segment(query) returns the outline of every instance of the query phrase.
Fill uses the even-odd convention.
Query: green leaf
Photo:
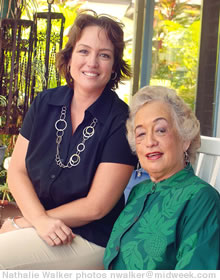
[[[178,263],[175,269],[184,269],[190,262],[196,248],[197,238],[198,240],[198,234],[196,233],[194,233],[181,243],[181,245],[178,251],[177,257]]]
[[[123,255],[126,266],[127,267],[132,270],[143,269],[143,259],[141,254],[138,249],[138,243],[134,241],[130,241],[132,242],[129,242],[124,246],[121,248],[121,251]]]

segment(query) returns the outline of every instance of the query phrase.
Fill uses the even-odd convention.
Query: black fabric
[[[95,173],[98,166],[101,162],[110,162],[126,164],[135,166],[136,162],[136,158],[131,152],[125,134],[125,124],[128,114],[128,106],[119,98],[115,92],[105,89],[100,97],[86,110],[83,122],[78,127],[72,136],[71,118],[69,109],[71,100],[73,96],[73,90],[64,85],[55,89],[46,90],[37,96],[31,106],[26,116],[20,132],[25,138],[29,140],[29,145],[26,160],[26,165],[29,176],[35,188],[37,194],[41,202],[47,210],[69,202],[86,196],[90,188]],[[80,164],[74,167],[63,169],[58,166],[55,161],[56,147],[56,134],[55,123],[60,117],[61,109],[63,105],[67,106],[66,120],[68,125],[65,131],[60,148],[60,153],[62,162],[67,163],[71,155],[75,153],[77,145],[82,141],[83,130],[86,126],[90,125],[94,117],[98,120],[95,129],[94,135],[85,142],[85,150],[80,155]],[[112,211],[106,216],[100,220],[92,222],[82,227],[73,228],[73,232],[80,235],[90,241],[101,246],[106,246],[113,225],[124,206],[124,197],[121,198]]]

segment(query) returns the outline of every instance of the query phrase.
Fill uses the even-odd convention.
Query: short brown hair
[[[69,87],[73,88],[73,81],[68,68],[68,64],[77,41],[79,40],[81,35],[84,28],[90,26],[98,26],[104,29],[108,37],[112,43],[114,47],[114,61],[113,70],[117,73],[117,77],[113,80],[112,78],[108,83],[108,86],[112,89],[118,88],[118,83],[122,80],[127,79],[131,77],[131,71],[130,66],[123,58],[123,53],[125,45],[124,40],[124,33],[122,29],[124,25],[111,17],[107,15],[97,15],[94,11],[90,10],[85,10],[80,12],[76,18],[74,23],[70,30],[69,35],[69,39],[64,49],[57,53],[56,60],[56,65],[59,72],[66,80]]]

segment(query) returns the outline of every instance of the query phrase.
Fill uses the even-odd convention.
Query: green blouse
[[[195,175],[192,167],[184,169],[167,179],[157,183],[147,180],[134,187],[130,195],[126,206],[115,223],[113,230],[105,251],[104,260],[105,269],[139,270],[169,270],[214,269],[212,270],[220,269],[220,195],[214,188]]]

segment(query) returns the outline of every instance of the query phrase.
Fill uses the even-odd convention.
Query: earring
[[[141,166],[139,160],[138,162],[136,171],[137,177],[141,177],[142,175]]]
[[[117,76],[117,72],[111,73],[115,76],[111,77],[111,80],[116,80]]]
[[[190,163],[190,159],[188,154],[186,150],[184,153],[184,158],[185,166],[186,166]]]
[[[70,78],[70,81],[72,84],[73,80],[73,79],[70,72],[71,68],[69,64],[67,67],[68,74]]]

